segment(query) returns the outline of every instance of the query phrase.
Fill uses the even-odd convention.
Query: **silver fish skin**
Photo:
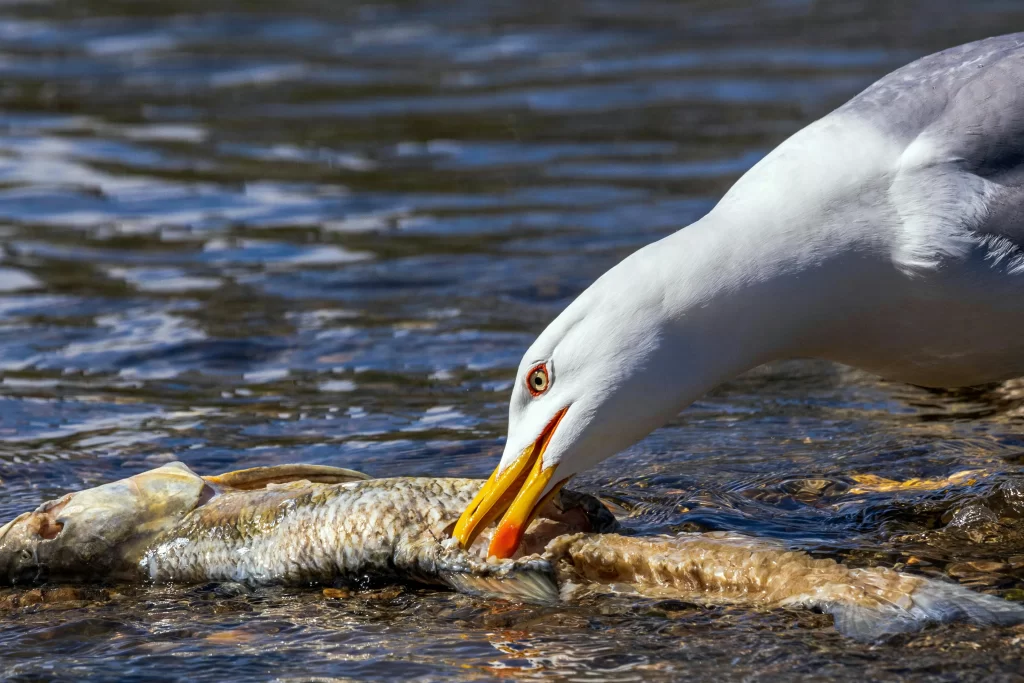
[[[248,470],[204,478],[177,462],[112,483],[75,493],[47,503],[0,528],[0,581],[7,583],[115,580],[189,583],[224,580],[261,584],[308,585],[396,580],[444,584],[447,571],[462,571],[471,559],[481,560],[487,541],[486,534],[471,550],[446,564],[452,556],[440,543],[483,482],[479,480],[450,478],[408,478],[372,479],[348,470],[310,466],[286,466]],[[539,551],[550,538],[563,533],[609,530],[617,526],[613,516],[594,498],[566,491],[541,511],[524,544],[526,552]],[[558,598],[546,563],[535,578],[550,598]],[[523,578],[529,571],[518,565],[515,572]]]
[[[153,581],[191,583],[214,580],[228,580],[262,584],[300,585],[397,579],[441,584],[440,547],[447,526],[452,524],[482,484],[477,479],[395,478],[326,485],[301,482],[254,491],[227,491],[189,514],[178,526],[158,539],[139,561],[142,574]]]
[[[127,479],[62,497],[0,527],[0,582],[18,583],[60,580],[119,580],[193,583],[226,580],[260,584],[353,584],[397,580],[444,584],[464,592],[541,603],[570,600],[581,591],[679,598],[699,604],[732,604],[761,609],[808,606],[833,615],[839,632],[865,642],[920,628],[929,623],[962,620],[983,624],[1015,624],[1024,621],[1024,607],[953,584],[881,568],[852,569],[829,559],[817,559],[772,541],[723,532],[647,537],[616,535],[617,521],[595,498],[565,490],[539,514],[526,533],[519,558],[487,562],[488,530],[467,550],[460,549],[448,532],[483,482],[471,479],[417,478],[373,479],[349,470],[299,465],[247,470],[202,478],[178,462]]]

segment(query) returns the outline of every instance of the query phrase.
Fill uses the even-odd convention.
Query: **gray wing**
[[[1024,159],[1024,32],[984,40],[939,52],[912,63],[882,78],[836,112],[868,121],[881,132],[914,152],[912,168],[901,169],[917,195],[948,223],[948,228],[970,236],[989,250],[987,258],[1013,265],[1012,270],[1024,270]]]

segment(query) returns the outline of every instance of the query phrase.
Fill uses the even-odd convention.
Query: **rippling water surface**
[[[982,36],[1024,28],[1024,10],[1013,2],[804,2],[799,0],[383,3],[41,0],[3,4],[0,17],[0,512],[3,519],[47,499],[177,459],[204,473],[284,462],[330,463],[382,475],[487,475],[501,452],[510,382],[522,352],[547,321],[616,260],[704,214],[735,178],[790,133],[912,57]],[[1021,673],[1020,633],[950,625],[877,648],[852,644],[835,635],[828,617],[796,612],[765,613],[613,598],[553,610],[407,588],[330,600],[318,592],[212,586],[101,591],[47,605],[18,598],[0,613],[0,657],[6,677],[168,677],[420,679],[555,676],[573,680],[868,678],[904,675],[939,680]],[[901,564],[1018,598],[1024,569],[1021,402],[1013,385],[946,395],[895,385],[825,363],[794,362],[764,367],[719,389],[644,442],[579,479],[576,486],[600,495],[641,532],[730,529],[775,537],[848,562]]]

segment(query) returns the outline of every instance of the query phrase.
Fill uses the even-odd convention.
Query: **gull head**
[[[536,512],[575,474],[589,468],[629,446],[672,417],[678,410],[680,371],[669,354],[670,318],[659,294],[642,281],[625,283],[621,266],[611,270],[562,312],[527,350],[519,366],[510,401],[507,439],[500,464],[457,523],[453,534],[465,548],[494,520],[502,518],[489,546],[489,554],[502,559],[513,555]]]

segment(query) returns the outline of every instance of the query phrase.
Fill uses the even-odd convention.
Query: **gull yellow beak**
[[[520,453],[516,459],[503,470],[496,469],[463,513],[454,528],[453,535],[463,548],[468,548],[491,522],[504,513],[503,517],[489,547],[488,554],[502,559],[512,556],[519,544],[526,529],[544,503],[555,494],[564,482],[560,482],[542,500],[542,495],[549,482],[553,477],[556,467],[542,468],[543,454],[559,423],[567,411],[567,407],[556,413],[535,441]]]

